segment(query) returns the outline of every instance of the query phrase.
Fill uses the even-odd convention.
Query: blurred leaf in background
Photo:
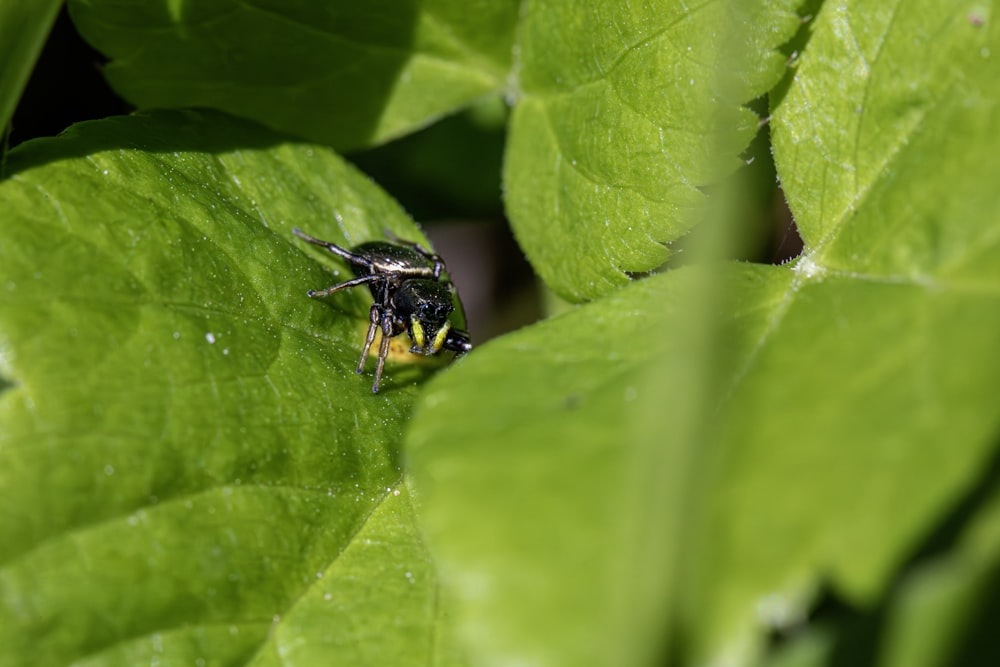
[[[807,29],[812,36],[773,103],[772,129],[777,168],[806,244],[801,258],[782,267],[706,265],[640,281],[546,323],[487,345],[459,369],[432,382],[422,399],[408,446],[424,516],[447,583],[461,600],[460,622],[479,658],[552,664],[569,654],[574,664],[617,664],[643,650],[632,641],[652,608],[661,614],[644,637],[671,664],[748,664],[759,658],[769,636],[803,625],[826,589],[858,609],[878,604],[901,565],[979,480],[997,447],[1000,319],[998,305],[1000,201],[989,183],[998,147],[996,32],[983,29],[983,16],[930,1],[893,7],[828,1]],[[616,189],[604,201],[591,176],[635,151],[597,130],[548,144],[558,123],[587,108],[602,123],[617,117],[574,103],[547,126],[547,105],[602,87],[566,79],[570,91],[515,110],[512,133],[530,116],[539,119],[533,141],[508,147],[507,176],[534,184],[587,181],[574,197],[569,186],[535,187],[558,220],[568,206],[566,232],[535,209],[510,209],[540,230],[536,242],[553,254],[534,261],[548,281],[584,297],[598,268],[619,246],[601,242],[601,219],[633,225]],[[885,664],[909,654],[905,642],[934,642],[938,665],[975,650],[962,624],[951,623],[932,636],[897,635]],[[966,614],[982,608],[991,589],[969,590]],[[564,16],[570,44],[588,32]],[[590,141],[587,151],[558,150],[546,160],[549,148]],[[927,613],[954,614],[953,597]],[[579,246],[558,243],[570,229],[577,230]],[[474,409],[480,419],[473,426],[457,416]],[[455,524],[481,526],[478,530],[454,532]],[[522,609],[525,598],[535,601],[534,614]],[[802,650],[819,661],[831,653]],[[553,66],[551,80],[570,75]]]

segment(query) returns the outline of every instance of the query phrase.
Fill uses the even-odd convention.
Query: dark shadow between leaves
[[[777,179],[772,150],[770,124],[762,121],[755,136],[741,156],[744,165],[727,177],[727,182],[698,188],[708,197],[734,197],[738,204],[729,206],[730,217],[707,221],[692,228],[689,232],[668,244],[670,255],[662,270],[679,268],[703,260],[703,248],[710,248],[714,234],[717,247],[712,249],[723,259],[767,264],[781,264],[798,255],[802,249],[802,241]],[[759,116],[766,115],[766,98],[757,98],[746,105]],[[719,232],[711,226],[725,224],[724,244],[718,241]],[[629,274],[634,280],[641,275]]]
[[[82,38],[70,18],[67,6],[63,5],[49,34],[11,119],[10,146],[14,147],[33,138],[53,136],[78,122],[129,113],[135,109],[113,92],[99,70],[108,61]]]
[[[790,40],[782,46],[781,51],[788,57],[788,65],[784,77],[772,90],[770,94],[770,104],[771,114],[781,104],[790,87],[795,75],[795,62],[807,46],[811,37],[815,18],[823,4],[824,0],[805,0],[800,7],[798,12],[802,20],[801,26]]]
[[[239,149],[259,149],[302,140],[275,132],[259,124],[216,111],[215,110],[156,110],[79,123],[71,127],[58,136],[30,140],[13,149],[7,157],[4,179],[23,171],[66,159],[80,158],[102,152],[126,149],[158,154],[191,151],[213,154],[228,152]]]
[[[136,124],[124,133],[117,124],[122,117],[106,117],[107,126],[87,126],[85,142],[77,134],[85,122],[70,126],[57,137],[38,138],[27,151],[13,150],[10,160],[0,172],[0,179],[58,159],[79,157],[104,150],[128,148],[158,153],[191,150],[211,153],[246,148],[262,148],[279,143],[318,141],[297,133],[297,125],[288,118],[328,115],[337,148],[360,147],[370,143],[402,71],[413,52],[415,31],[423,0],[376,0],[375,5],[362,3],[325,20],[337,30],[287,17],[279,23],[287,31],[300,30],[312,39],[336,43],[346,56],[328,65],[327,70],[341,69],[337,79],[342,90],[353,92],[335,109],[323,110],[315,104],[283,114],[279,111],[268,112],[266,104],[276,102],[272,95],[256,109],[236,97],[219,99],[219,103],[203,97],[191,110],[156,111],[149,106],[140,110],[138,124],[145,118],[162,120],[172,113],[184,131],[147,135],[142,142],[134,141]],[[63,66],[51,67],[32,76],[33,86],[46,90],[66,90],[72,83],[61,79],[62,72],[76,72],[66,60],[88,60],[93,69],[104,66],[101,55],[86,45],[73,30],[76,20],[71,24],[62,10],[67,30],[52,33],[42,56],[61,59]],[[273,82],[289,81],[290,87],[304,75],[301,70],[320,68],[315,62],[288,72],[295,60],[277,57],[253,76],[279,91]],[[148,10],[164,12],[156,20],[164,26],[159,41],[176,39],[179,49],[191,39],[185,17],[174,16],[168,2]],[[74,111],[73,102],[59,105],[58,116],[64,123],[93,118],[91,95],[80,96]],[[179,83],[177,97],[195,97]],[[87,38],[101,46],[100,36],[87,34]],[[70,5],[69,16],[83,11]],[[30,137],[20,137],[16,143],[30,143]],[[236,75],[240,73],[224,71],[216,76]],[[319,101],[324,97],[322,90],[315,95]]]
[[[72,20],[87,40],[110,56],[104,73],[114,88],[140,109],[205,107],[254,120],[276,130],[344,150],[369,145],[415,50],[417,23],[421,20],[423,0],[372,0],[362,3],[293,3],[272,8],[260,3],[147,3],[143,10],[143,25],[124,29],[110,27],[119,13],[82,2],[69,4]]]

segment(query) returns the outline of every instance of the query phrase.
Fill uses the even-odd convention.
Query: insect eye
[[[428,303],[424,305],[422,314],[426,317],[433,320],[438,321],[446,319],[449,312],[449,310],[446,305],[439,303]]]

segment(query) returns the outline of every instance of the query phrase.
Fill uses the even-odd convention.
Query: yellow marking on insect
[[[395,364],[416,364],[436,362],[438,358],[429,358],[424,355],[410,352],[411,342],[407,335],[399,335],[390,339],[387,357],[387,362]],[[369,352],[369,357],[377,358],[381,340],[381,331],[378,331]],[[362,324],[358,326],[359,338],[363,341],[368,329],[368,324]]]
[[[450,322],[446,322],[437,332],[432,343],[431,354],[439,352],[443,345],[450,329]]]
[[[416,315],[411,315],[411,324],[412,336],[415,346],[422,349],[425,346],[426,338],[424,330]]]

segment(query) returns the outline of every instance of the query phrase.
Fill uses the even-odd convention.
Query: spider
[[[356,372],[362,375],[368,354],[379,328],[382,334],[372,392],[378,393],[391,338],[406,331],[412,342],[411,352],[432,355],[444,350],[456,352],[456,358],[473,349],[468,333],[452,327],[449,317],[454,308],[450,281],[441,278],[446,269],[442,258],[414,242],[397,239],[397,243],[372,241],[347,249],[330,242],[316,239],[296,228],[292,232],[305,241],[325,248],[348,262],[356,277],[321,290],[307,291],[309,297],[324,297],[344,289],[364,284],[369,287],[373,300],[369,316],[370,324]]]

